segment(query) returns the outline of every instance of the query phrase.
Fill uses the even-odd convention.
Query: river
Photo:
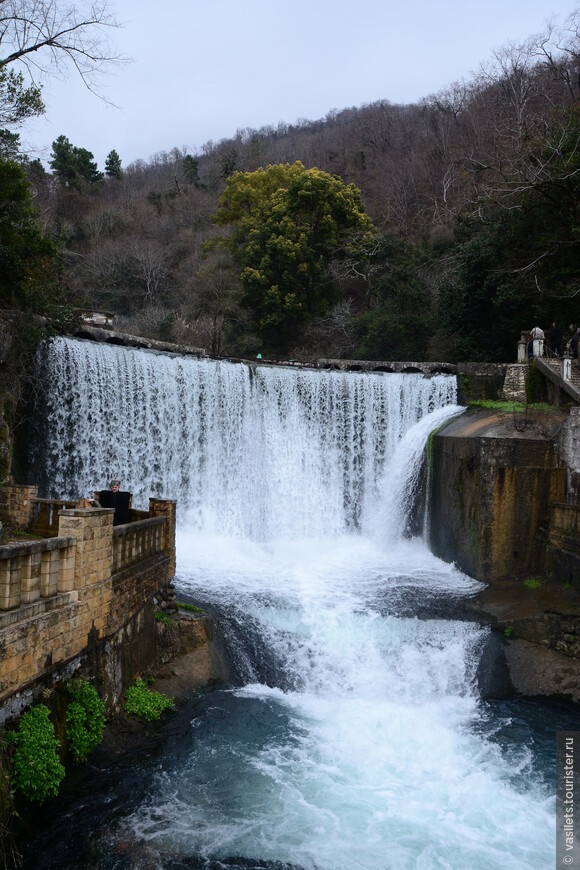
[[[109,476],[120,477],[139,508],[150,494],[178,499],[177,597],[200,604],[218,623],[231,671],[231,682],[195,694],[178,714],[169,714],[153,749],[114,761],[99,757],[71,776],[50,820],[40,821],[25,857],[29,867],[144,868],[292,868],[304,870],[477,870],[534,870],[551,867],[555,856],[554,732],[574,728],[574,713],[563,705],[485,697],[480,686],[491,631],[464,615],[464,605],[482,585],[431,554],[424,540],[425,445],[429,432],[462,409],[456,407],[455,379],[447,376],[347,374],[220,363],[59,339],[42,362],[48,388],[40,400],[48,423],[33,451],[46,494],[75,498],[105,486]]]

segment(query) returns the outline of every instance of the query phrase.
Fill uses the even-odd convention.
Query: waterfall
[[[174,356],[69,339],[56,339],[43,355],[40,367],[45,406],[34,415],[41,423],[42,447],[35,473],[47,495],[75,499],[107,486],[110,477],[120,477],[123,489],[132,491],[134,507],[147,507],[148,495],[177,499],[181,516],[187,515],[189,525],[258,540],[272,540],[280,537],[331,534],[366,528],[374,519],[381,487],[385,489],[384,470],[404,433],[435,409],[452,404],[456,397],[456,378],[442,375],[342,373],[250,365]]]
[[[477,674],[490,629],[455,617],[457,603],[475,594],[480,584],[435,557],[412,531],[409,517],[418,489],[427,433],[457,411],[454,377],[307,371],[178,357],[58,338],[39,360],[39,379],[44,385],[36,416],[41,423],[30,461],[47,494],[76,497],[103,487],[111,476],[120,477],[142,508],[149,494],[178,499],[177,586],[179,597],[193,601],[214,617],[231,669],[230,682],[193,698],[189,732],[131,774],[131,795],[119,803],[84,793],[76,836],[70,815],[50,866],[65,866],[98,856],[101,870],[116,868],[129,843],[143,866],[315,870],[494,870],[547,868],[553,859],[555,801],[551,773],[536,750],[547,724],[543,710],[538,725],[479,697]]]

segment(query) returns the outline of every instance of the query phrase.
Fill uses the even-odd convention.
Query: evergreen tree
[[[29,183],[23,166],[12,160],[0,159],[0,307],[6,309],[17,309],[43,314],[50,314],[53,303],[60,301],[60,246],[48,235],[44,233],[40,227]]]
[[[103,180],[104,176],[99,170],[91,152],[86,149],[73,146],[65,135],[61,135],[52,143],[52,156],[49,164],[57,178],[67,187],[81,189],[84,183],[97,184]]]
[[[200,187],[199,166],[198,160],[191,155],[186,155],[183,159],[183,168],[186,181],[196,187]]]
[[[115,149],[112,149],[106,157],[105,166],[105,173],[107,177],[119,179],[122,177],[121,158]]]

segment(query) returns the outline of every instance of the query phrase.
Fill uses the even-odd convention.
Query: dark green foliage
[[[19,134],[10,132],[8,129],[0,129],[0,158],[6,160],[19,160],[20,156],[19,152],[20,146],[20,138]]]
[[[529,366],[526,378],[526,396],[529,404],[536,404],[545,402],[547,398],[547,391],[545,378],[540,373],[534,361],[532,361]]]
[[[65,776],[65,769],[59,759],[59,743],[55,735],[54,727],[50,719],[50,713],[46,705],[38,705],[29,710],[21,717],[18,730],[11,737],[15,749],[12,761],[13,765],[13,785],[30,801],[42,803],[49,797],[54,796],[58,793],[60,783]]]
[[[358,343],[357,358],[420,361],[425,359],[435,326],[435,321],[429,288],[420,275],[421,259],[411,248],[400,245],[388,245],[380,258],[384,260],[380,268],[384,270],[373,288],[376,299],[375,306],[357,317],[355,331]]]
[[[199,165],[199,161],[191,155],[186,155],[183,159],[183,165],[184,175],[187,183],[198,187],[200,186]]]
[[[159,719],[164,711],[170,709],[174,706],[174,701],[160,693],[148,689],[143,680],[138,678],[132,686],[128,688],[125,694],[125,703],[124,708],[127,713],[135,715],[148,721]]]
[[[60,301],[61,245],[40,228],[37,211],[34,206],[30,185],[23,167],[15,161],[0,159],[0,307],[41,313],[50,315],[55,304]]]
[[[23,74],[8,69],[3,65],[0,69],[0,126],[11,126],[21,124],[25,119],[42,114],[45,108],[41,96],[41,88],[33,84],[25,87]]]
[[[187,611],[199,614],[203,614],[203,608],[197,606],[187,602],[177,602],[179,608]]]
[[[85,760],[92,749],[101,741],[105,723],[105,706],[94,687],[87,682],[82,680],[73,684],[70,689],[72,698],[67,708],[66,717],[66,735],[68,747],[77,763]]]
[[[106,158],[105,165],[105,173],[107,177],[120,179],[122,175],[121,159],[117,151],[113,149],[109,153]]]
[[[100,183],[104,177],[98,169],[92,153],[86,149],[73,146],[65,135],[60,135],[52,144],[52,156],[49,164],[62,184],[68,187],[81,189],[84,183],[92,185]]]
[[[159,622],[168,626],[171,627],[175,625],[175,620],[165,613],[164,612],[156,611],[154,614],[155,621]]]

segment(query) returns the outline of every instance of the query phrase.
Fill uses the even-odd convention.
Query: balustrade
[[[21,606],[34,603],[74,589],[75,548],[75,538],[56,538],[5,545],[0,548],[0,611],[12,610]]]
[[[76,503],[73,501],[58,499],[34,498],[31,501],[31,512],[29,530],[30,532],[44,536],[58,536],[59,511],[68,508],[74,508]]]
[[[166,523],[164,517],[158,516],[119,526],[113,527],[113,560],[112,573],[114,574],[133,564],[165,552],[165,529]]]

